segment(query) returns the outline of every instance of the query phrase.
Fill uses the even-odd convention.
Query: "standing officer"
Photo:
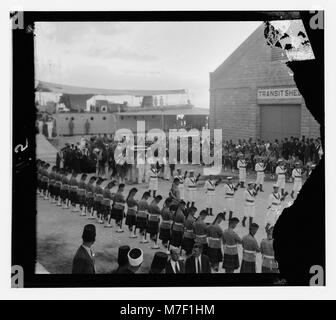
[[[216,181],[214,180],[214,176],[211,175],[210,178],[205,183],[204,187],[206,195],[206,207],[208,214],[212,216],[213,214],[213,205],[215,201],[216,195],[216,188],[220,181],[220,179]]]
[[[253,219],[255,215],[255,198],[257,194],[257,192],[254,187],[254,181],[253,183],[252,181],[248,183],[248,186],[244,192],[244,198],[245,202],[244,209],[244,217],[242,221],[243,228],[244,226],[245,228],[245,223],[247,218],[249,218],[249,225],[251,226],[252,222],[253,224]]]
[[[284,161],[283,159],[279,159],[278,161],[278,165],[275,172],[277,176],[277,184],[279,187],[281,191],[281,194],[284,195],[286,175],[286,171],[287,171],[285,167]]]
[[[239,171],[239,179],[240,187],[243,188],[244,188],[244,184],[246,183],[246,170],[247,164],[245,158],[244,160],[244,155],[241,153],[239,153],[239,160],[237,162],[237,167]]]
[[[179,179],[179,183],[178,187],[180,192],[180,199],[183,200],[184,200],[185,195],[184,192],[184,184],[187,171],[183,176],[181,168],[177,168],[177,176],[176,174],[175,178]]]
[[[229,211],[229,220],[232,218],[234,210],[235,205],[234,204],[234,195],[238,188],[238,184],[237,186],[234,186],[232,183],[232,177],[227,177],[227,182],[224,186],[224,194],[225,202],[224,219],[225,221],[226,211]]]
[[[149,181],[149,189],[150,195],[152,190],[153,192],[153,194],[152,195],[154,199],[156,197],[156,193],[158,190],[158,175],[159,173],[157,169],[155,164],[152,164],[151,167]]]
[[[264,162],[263,162],[261,157],[257,157],[257,161],[255,165],[255,170],[257,175],[255,184],[256,184],[257,187],[259,187],[259,191],[264,192],[263,190],[263,186],[265,174],[264,172],[265,170],[265,166]]]
[[[291,194],[291,196],[294,200],[294,197],[295,193],[299,193],[302,187],[302,179],[303,169],[301,168],[301,164],[300,162],[297,162],[295,163],[295,167],[292,171],[292,177],[294,180],[293,188]]]
[[[269,227],[276,225],[275,224],[281,212],[281,204],[284,200],[287,195],[287,191],[283,197],[279,192],[279,187],[276,183],[273,186],[273,192],[269,195],[268,202],[268,208],[267,206],[268,211],[266,215],[265,224],[266,231]]]
[[[191,170],[189,172],[189,177],[186,178],[185,183],[187,190],[187,207],[188,209],[190,205],[192,208],[195,204],[197,192],[197,183],[200,176],[200,173],[197,178],[195,177],[194,176],[194,172],[195,171]]]

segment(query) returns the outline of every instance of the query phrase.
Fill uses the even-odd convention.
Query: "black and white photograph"
[[[12,286],[39,287],[245,286],[326,286],[325,190],[324,75],[324,10],[304,11],[164,11],[95,12],[19,11],[10,13],[12,28],[12,165],[13,183],[12,206],[12,264],[17,273]]]

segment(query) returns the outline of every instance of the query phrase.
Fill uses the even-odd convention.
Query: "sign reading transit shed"
[[[257,99],[260,100],[281,99],[293,99],[300,98],[302,97],[299,91],[296,87],[280,87],[276,88],[262,88],[258,89],[257,94]]]

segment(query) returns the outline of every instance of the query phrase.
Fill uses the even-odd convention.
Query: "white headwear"
[[[132,248],[128,253],[128,258],[130,266],[135,267],[137,267],[141,265],[143,261],[143,251],[139,248]]]

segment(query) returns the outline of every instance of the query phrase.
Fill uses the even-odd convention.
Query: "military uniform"
[[[235,191],[237,190],[235,186],[229,181],[229,182],[224,185],[224,189],[225,207],[224,212],[226,213],[228,210],[230,215],[229,218],[229,219],[231,218],[235,209],[235,205],[234,200]]]
[[[162,240],[163,245],[167,245],[165,244],[170,240],[171,232],[172,220],[172,216],[170,212],[170,208],[168,207],[164,207],[161,212],[162,220],[160,224],[159,239]]]
[[[151,204],[150,204],[148,208],[149,214],[148,223],[148,227],[147,231],[150,235],[151,238],[154,242],[152,249],[158,249],[159,247],[157,244],[157,239],[159,231],[159,226],[160,220],[161,210],[156,202],[153,200]]]
[[[86,189],[85,176],[83,176],[79,182],[78,185],[77,195],[78,201],[79,206],[82,211],[81,215],[85,215],[86,197]]]
[[[170,245],[171,245],[175,247],[180,247],[182,244],[184,231],[184,227],[185,217],[181,210],[178,208],[173,218],[173,222],[172,227]]]
[[[61,206],[61,196],[62,178],[62,174],[58,172],[55,177],[55,200],[57,200],[57,205],[60,206]]]
[[[143,237],[141,241],[143,243],[147,243],[148,241],[146,238],[146,231],[148,227],[148,207],[149,207],[148,203],[145,199],[141,199],[138,203],[138,209],[136,223],[136,228],[140,229],[140,233],[141,233]]]
[[[67,209],[68,208],[69,190],[69,186],[70,176],[65,173],[62,178],[61,196],[62,201],[63,205],[63,209]]]
[[[71,204],[73,208],[72,211],[78,211],[76,210],[76,206],[78,203],[77,193],[78,187],[78,182],[76,178],[77,177],[73,175],[70,180],[69,185],[69,196]]]
[[[210,215],[212,215],[213,205],[215,201],[216,195],[216,182],[212,180],[208,179],[205,183],[204,187],[206,195],[206,207],[209,211]]]
[[[266,215],[265,224],[267,226],[274,226],[281,212],[281,206],[282,198],[280,193],[278,192],[274,192],[270,194],[268,200],[268,211]]]
[[[223,232],[222,239],[224,247],[224,256],[223,263],[222,267],[226,270],[226,273],[233,273],[233,271],[239,268],[238,244],[239,244],[243,241],[242,240],[232,228],[228,228]]]
[[[44,195],[44,199],[48,200],[48,191],[49,179],[49,175],[48,166],[45,166],[41,171],[42,176],[41,181],[41,185],[43,193],[42,194]]]
[[[195,233],[194,235],[193,226],[194,222],[195,224],[195,219],[192,215],[188,215],[188,216],[185,221],[184,226],[184,232],[182,245],[182,249],[186,251],[187,254],[190,254],[194,245]]]
[[[138,184],[141,184],[143,182],[145,174],[145,152],[143,151],[139,151],[137,154],[137,159],[138,177]]]
[[[286,180],[286,170],[285,166],[280,164],[280,165],[277,166],[276,169],[275,173],[277,174],[277,184],[281,190],[282,193],[284,193],[285,186]]]
[[[49,174],[49,180],[48,189],[50,202],[55,203],[55,187],[56,177],[57,173],[55,168],[53,168],[51,172]]]
[[[207,240],[207,225],[202,219],[198,218],[193,225],[193,229],[195,236],[195,243],[199,243],[202,244],[203,248],[203,254],[207,254],[208,245]]]
[[[169,193],[169,197],[173,198],[172,199],[172,204],[177,205],[179,204],[181,199],[180,194],[180,190],[174,183],[171,188]]]
[[[239,182],[241,185],[241,187],[244,187],[244,183],[246,183],[246,170],[247,164],[245,159],[239,159],[237,162],[237,168],[239,171]],[[242,157],[242,155],[239,156]]]
[[[188,203],[190,202],[192,207],[195,203],[197,194],[197,181],[196,177],[187,177],[185,181],[185,183],[187,190],[187,199]]]
[[[212,224],[208,226],[207,231],[207,236],[208,246],[207,255],[213,268],[218,270],[218,264],[223,260],[222,247],[222,238],[223,232],[219,225],[217,224]]]
[[[292,177],[294,180],[293,188],[292,193],[292,197],[293,197],[295,192],[299,193],[302,187],[302,176],[303,170],[300,168],[297,167],[292,170]]]
[[[122,227],[122,221],[124,217],[125,203],[126,203],[125,198],[122,192],[119,191],[114,195],[113,204],[111,216],[114,220],[115,218],[116,223],[119,227],[119,229],[115,231],[119,232],[123,232]]]
[[[279,272],[277,263],[274,256],[273,241],[273,239],[266,239],[268,238],[261,240],[260,247],[260,251],[262,255],[262,273],[277,273]]]
[[[154,167],[153,166],[150,170],[149,183],[149,188],[150,192],[153,191],[153,196],[154,198],[158,189],[158,170]]]
[[[102,208],[101,205],[103,198],[103,190],[100,185],[101,182],[97,184],[98,180],[94,189],[94,195],[93,208],[94,214],[96,214],[98,218],[100,216]]]
[[[131,196],[126,200],[127,206],[127,211],[125,224],[130,228],[134,228],[132,227],[136,225],[136,217],[137,213],[138,201],[133,198],[135,197]]]
[[[249,217],[254,218],[255,214],[255,203],[256,191],[253,189],[246,189],[244,192],[244,198],[245,202],[244,207],[244,217]]]
[[[103,191],[103,198],[101,202],[101,215],[103,216],[104,220],[108,220],[107,228],[108,227],[110,227],[111,209],[111,205],[113,201],[114,195],[108,186],[106,186]]]
[[[260,249],[258,244],[256,240],[253,235],[249,234],[245,236],[242,238],[243,254],[242,265],[240,271],[242,273],[256,273],[256,253],[260,252]]]
[[[91,213],[90,218],[93,218],[93,214],[94,198],[95,186],[94,188],[93,182],[87,182],[89,183],[85,184],[86,193],[86,197],[85,201],[86,207],[89,213]]]
[[[255,184],[260,187],[260,191],[262,191],[262,189],[264,182],[265,172],[264,174],[265,168],[265,166],[263,162],[262,161],[258,161],[255,166],[255,170],[257,175]]]
[[[178,176],[177,174],[174,178],[175,180],[175,178],[179,179],[179,183],[178,187],[180,195],[180,199],[183,200],[184,200],[185,195],[184,192],[184,185],[185,179],[184,175],[180,174]]]

